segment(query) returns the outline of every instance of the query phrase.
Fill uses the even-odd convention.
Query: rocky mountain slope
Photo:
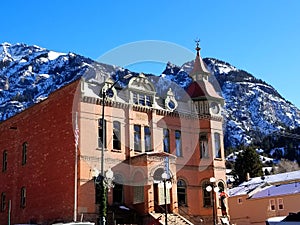
[[[59,53],[36,46],[29,46],[22,44],[14,44],[4,43],[0,45],[0,121],[3,121],[17,113],[46,98],[50,93],[63,86],[83,76],[97,80],[101,82],[104,75],[114,74],[116,77],[115,71],[118,70],[117,76],[131,72],[115,66],[113,66],[99,63],[85,57],[71,53]],[[252,75],[229,64],[216,59],[208,58],[204,59],[213,75],[211,76],[212,82],[218,86],[220,91],[225,99],[226,103],[223,113],[225,117],[224,130],[225,128],[225,146],[235,146],[244,143],[250,143],[253,139],[257,139],[275,131],[282,129],[300,127],[300,110],[291,103],[287,101],[271,86],[262,81],[257,79]],[[189,85],[191,79],[188,75],[192,68],[193,62],[189,62],[181,66],[179,66],[168,63],[162,75],[164,77],[185,88]]]
[[[211,58],[205,58],[204,60],[213,76],[210,77],[211,81],[223,96],[225,100],[225,104],[223,112],[225,121],[224,125],[225,143],[225,147],[236,146],[243,144],[250,144],[253,140],[258,141],[262,139],[266,135],[279,131],[283,131],[288,128],[293,129],[300,126],[300,110],[291,103],[283,98],[272,86],[257,78],[243,70],[238,69],[231,65],[223,61]],[[188,86],[190,81],[187,80],[187,75],[192,69],[193,62],[188,62],[180,67],[169,63],[163,73],[166,77],[179,83],[184,80],[183,85]]]

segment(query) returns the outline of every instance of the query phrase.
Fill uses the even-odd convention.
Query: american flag
[[[75,125],[74,133],[75,139],[75,146],[78,147],[79,137],[79,133],[78,120],[78,116],[77,118],[78,112],[76,112]]]

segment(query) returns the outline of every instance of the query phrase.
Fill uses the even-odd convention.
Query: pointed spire
[[[201,55],[200,54],[199,51],[200,53],[201,48],[199,47],[200,39],[196,39],[195,42],[196,42],[196,46],[195,50],[197,51],[197,56]]]
[[[194,81],[200,80],[207,79],[207,78],[210,74],[210,72],[208,70],[206,65],[203,61],[200,55],[200,52],[201,48],[199,47],[200,39],[196,39],[198,40],[195,40],[196,44],[196,48],[195,49],[197,52],[195,60],[193,69],[190,74],[190,77],[192,77]]]

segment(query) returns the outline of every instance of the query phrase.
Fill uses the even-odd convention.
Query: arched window
[[[224,182],[220,181],[218,183],[219,192],[223,192],[225,189],[225,187]]]
[[[211,207],[212,205],[212,192],[208,192],[206,189],[207,185],[208,186],[212,184],[207,180],[206,180],[202,182],[202,191],[203,203],[203,207]]]
[[[186,196],[186,187],[187,189],[186,182],[184,180],[180,179],[177,182],[177,190],[178,202],[179,206],[182,206],[187,205]]]

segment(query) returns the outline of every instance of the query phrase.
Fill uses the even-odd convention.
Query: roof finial
[[[201,48],[199,47],[200,39],[198,38],[196,38],[195,43],[196,41],[196,46],[195,50],[197,51],[197,55],[199,56],[199,52]]]

